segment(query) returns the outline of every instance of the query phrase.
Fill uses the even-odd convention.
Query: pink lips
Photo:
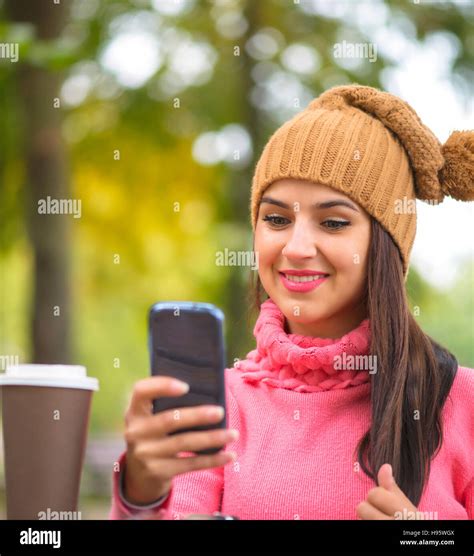
[[[310,291],[320,286],[329,276],[325,276],[312,281],[302,282],[297,282],[291,281],[287,279],[284,273],[280,272],[279,273],[282,284],[290,291],[295,292],[302,292],[302,293]],[[288,272],[288,274],[297,275],[311,275],[310,272],[298,271]],[[318,274],[315,271],[314,274]]]

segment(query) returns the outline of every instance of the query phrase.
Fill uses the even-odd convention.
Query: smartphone
[[[152,376],[161,375],[170,376],[188,383],[191,389],[185,394],[178,397],[161,397],[153,400],[153,413],[176,408],[203,405],[221,405],[226,411],[224,375],[225,366],[224,315],[220,309],[209,303],[193,302],[169,302],[158,302],[149,309],[149,347],[151,372]],[[186,432],[226,428],[226,412],[221,422],[173,431],[170,435]],[[215,454],[224,447],[218,447],[194,452],[198,454]]]

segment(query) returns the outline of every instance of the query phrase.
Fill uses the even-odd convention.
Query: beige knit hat
[[[284,178],[304,179],[333,187],[350,197],[375,218],[392,237],[401,254],[405,279],[408,273],[409,259],[416,232],[416,213],[412,210],[400,210],[401,206],[413,206],[415,198],[425,201],[442,202],[445,195],[464,201],[474,201],[474,131],[454,131],[443,146],[423,123],[410,105],[398,97],[371,87],[356,84],[331,88],[315,99],[303,110],[276,130],[267,143],[257,164],[253,178],[250,205],[252,226],[255,231],[260,200],[265,189],[276,180]]]

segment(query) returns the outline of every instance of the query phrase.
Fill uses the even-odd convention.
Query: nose
[[[310,228],[309,223],[307,226],[302,220],[296,221],[290,232],[290,235],[286,244],[282,251],[282,255],[290,259],[314,258],[317,254],[316,239],[314,233]]]

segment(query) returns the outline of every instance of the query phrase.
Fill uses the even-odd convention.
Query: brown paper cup
[[[1,379],[5,474],[7,508],[7,519],[79,519],[81,513],[77,512],[81,476],[85,453],[92,397],[93,391],[99,389],[97,380],[86,376],[84,367],[54,365],[26,365],[8,369]]]

